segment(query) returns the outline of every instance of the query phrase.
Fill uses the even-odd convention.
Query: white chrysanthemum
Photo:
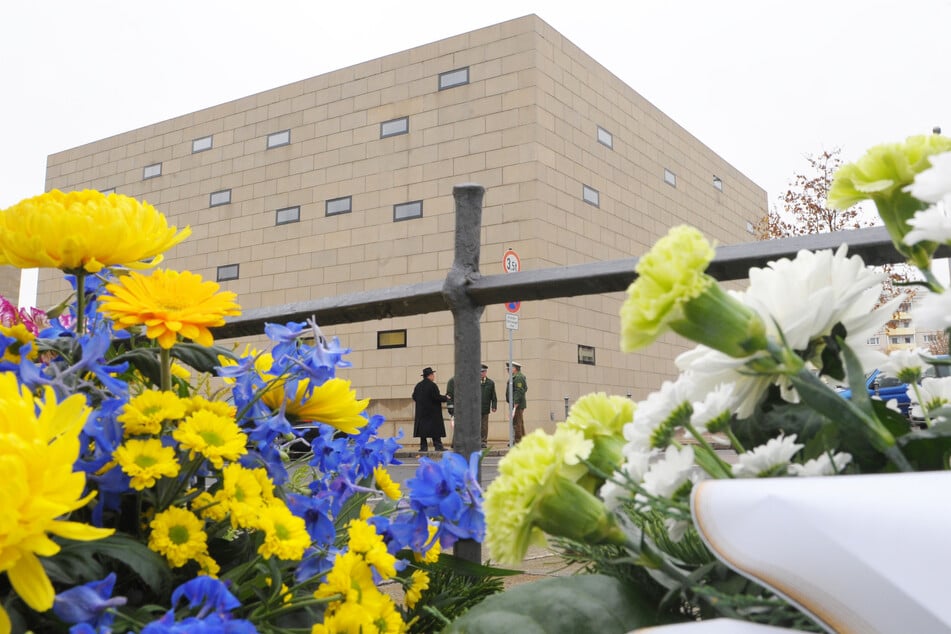
[[[605,482],[601,489],[599,495],[609,510],[616,510],[624,500],[632,499],[633,495],[628,484],[628,480],[635,483],[641,483],[649,468],[652,452],[632,450],[626,453],[624,461],[619,468],[619,474],[615,474],[613,479]]]
[[[663,436],[665,432],[671,432],[677,417],[689,412],[691,401],[696,393],[694,381],[689,376],[682,374],[675,382],[665,381],[659,390],[650,394],[647,399],[638,403],[633,412],[633,420],[624,426],[623,431],[625,439],[630,447],[630,451],[645,451],[658,446],[657,441],[659,436]]]
[[[750,287],[737,297],[758,312],[767,326],[770,337],[778,341],[781,333],[791,348],[804,351],[812,340],[828,334],[837,323],[842,323],[848,333],[846,341],[856,353],[865,371],[877,367],[885,355],[864,345],[866,339],[889,320],[901,297],[875,310],[880,293],[882,275],[867,267],[859,256],[847,257],[846,244],[834,252],[827,250],[817,252],[801,251],[794,260],[782,259],[771,263],[765,268],[750,269]],[[712,391],[719,383],[734,383],[733,407],[740,418],[750,416],[772,382],[778,384],[783,398],[790,402],[798,402],[798,396],[787,379],[750,372],[746,367],[751,358],[736,359],[702,345],[677,357],[678,369],[692,374],[698,392]],[[805,360],[819,364],[820,358]]]
[[[913,245],[923,241],[929,241],[941,243],[951,242],[951,202],[951,193],[947,198],[934,204],[926,209],[915,213],[908,223],[913,229],[904,236],[903,242],[908,245]]]
[[[921,376],[924,371],[926,364],[922,356],[929,354],[926,350],[918,348],[913,350],[895,350],[889,353],[888,360],[880,366],[881,373],[887,373],[895,376],[905,383],[909,383],[916,382]]]
[[[662,457],[652,464],[644,475],[642,486],[647,493],[658,497],[671,498],[684,484],[692,482],[697,475],[695,467],[693,448],[689,446],[681,448],[669,446]]]
[[[924,378],[916,390],[911,388],[908,392],[911,403],[911,416],[915,418],[924,418],[925,413],[930,413],[936,409],[951,403],[951,377],[943,377],[939,378]]]
[[[912,316],[917,326],[922,329],[943,330],[951,327],[951,292],[939,293],[931,292],[926,294],[912,311]]]
[[[665,528],[668,534],[669,539],[673,542],[679,542],[684,536],[690,526],[690,523],[684,520],[679,520],[672,518],[668,518],[664,520]]]
[[[931,203],[936,203],[945,198],[951,193],[951,152],[932,155],[927,158],[932,167],[917,174],[913,183],[907,186],[905,190],[919,200]]]
[[[843,244],[833,253],[830,249],[814,252],[800,251],[794,260],[784,258],[770,263],[764,268],[751,268],[750,273],[750,286],[741,299],[758,312],[771,330],[778,326],[790,346],[797,350],[805,349],[813,338],[830,333],[832,327],[841,322],[851,337],[860,332],[862,342],[866,337],[868,328],[877,329],[889,319],[893,311],[873,310],[880,296],[883,275],[866,266],[860,256],[847,257],[847,245]]]
[[[737,463],[733,465],[733,475],[740,477],[758,477],[762,475],[783,475],[787,472],[791,459],[804,445],[795,443],[797,436],[794,434],[771,439],[764,445],[758,446],[751,451],[739,454]]]
[[[707,424],[713,421],[719,421],[722,417],[730,415],[733,402],[734,383],[722,383],[711,391],[707,392],[703,400],[693,403],[693,412],[690,421],[693,426],[698,432],[703,433],[707,431]]]
[[[840,472],[851,462],[852,458],[851,454],[847,453],[836,453],[830,458],[829,453],[825,453],[816,458],[810,460],[803,464],[791,464],[789,468],[789,473],[796,476],[803,477],[823,476],[834,475]]]

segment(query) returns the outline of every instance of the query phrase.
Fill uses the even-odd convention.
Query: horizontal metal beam
[[[371,321],[393,317],[408,316],[450,310],[442,294],[444,279],[393,287],[250,310],[213,330],[216,338],[231,338],[262,334],[265,323],[280,323],[305,320],[313,316],[320,326]],[[471,280],[466,292],[476,304],[484,306],[512,301],[528,301],[624,291],[635,278],[634,268],[639,258],[632,258],[477,277]],[[850,254],[859,254],[869,266],[901,262],[905,259],[896,251],[884,226],[853,230],[723,246],[717,248],[715,259],[708,268],[708,274],[721,281],[746,279],[749,268],[765,266],[769,261],[794,257],[799,250],[834,249],[847,242]],[[937,255],[947,258],[951,253],[946,247]]]

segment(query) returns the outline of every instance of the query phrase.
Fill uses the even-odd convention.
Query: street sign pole
[[[513,331],[518,328],[518,312],[520,308],[520,300],[506,303],[506,326],[508,333],[509,352],[507,369],[508,373],[507,381],[508,385],[507,393],[512,401],[508,404],[509,438],[509,447],[513,447],[515,443],[514,425],[515,399],[513,385]],[[505,273],[511,273],[520,271],[520,259],[514,249],[505,249],[502,262]]]

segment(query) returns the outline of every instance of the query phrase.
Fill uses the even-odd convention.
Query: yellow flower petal
[[[55,591],[38,558],[31,553],[25,552],[7,572],[10,582],[16,592],[25,603],[38,612],[43,612],[51,609],[54,601]]]

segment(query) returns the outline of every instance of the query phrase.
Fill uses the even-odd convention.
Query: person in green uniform
[[[518,443],[525,434],[524,421],[524,411],[527,405],[526,399],[527,385],[527,380],[525,376],[521,371],[522,367],[520,363],[512,362],[510,368],[512,375],[512,380],[510,384],[507,381],[506,392],[506,402],[510,404],[513,408],[513,416],[512,414],[514,443]],[[508,387],[511,387],[511,395]]]

